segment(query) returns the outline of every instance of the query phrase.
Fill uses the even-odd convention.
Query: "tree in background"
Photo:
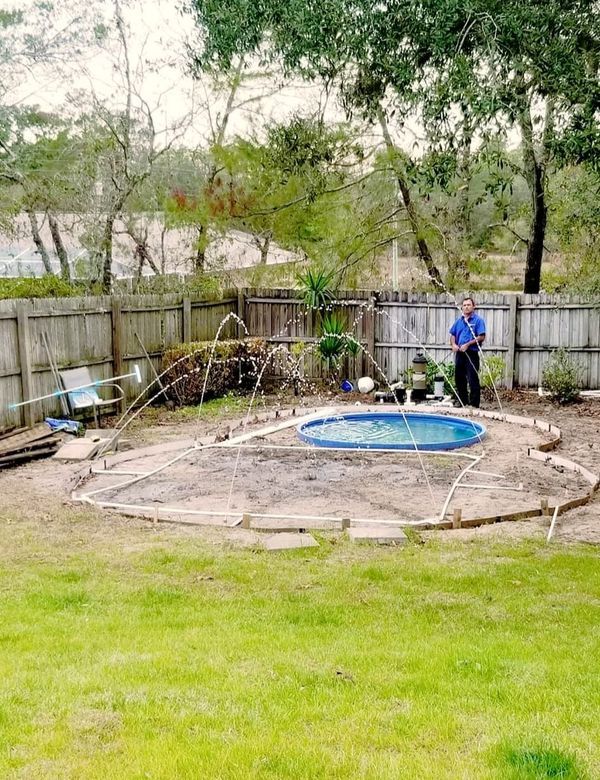
[[[293,73],[307,79],[319,81],[327,87],[338,89],[349,116],[359,116],[380,127],[388,154],[388,163],[394,174],[418,255],[433,283],[442,287],[441,275],[434,262],[419,212],[412,196],[406,171],[405,157],[391,136],[389,120],[397,111],[400,116],[414,110],[417,87],[423,76],[423,65],[410,54],[411,28],[418,22],[407,14],[405,6],[394,13],[367,0],[336,0],[332,2],[309,4],[281,3],[271,0],[251,5],[242,0],[234,0],[225,6],[208,0],[189,0],[188,7],[199,28],[199,45],[193,55],[197,68],[229,71],[235,56],[254,56],[263,64],[277,63],[287,75]]]
[[[244,56],[233,59],[231,69],[225,73],[211,72],[206,84],[206,74],[194,66],[192,70],[195,83],[203,88],[205,93],[205,111],[208,122],[208,131],[204,136],[202,146],[190,151],[190,155],[196,162],[200,179],[184,186],[179,184],[173,188],[166,204],[169,226],[191,230],[195,233],[194,242],[193,268],[196,275],[206,272],[206,252],[211,242],[230,228],[231,215],[236,197],[222,150],[230,141],[232,122],[238,113],[260,110],[261,102],[277,94],[280,86],[270,81],[268,72],[260,74],[248,67]],[[253,238],[262,254],[267,253],[271,238],[267,232],[264,236],[257,234]]]
[[[234,53],[244,52],[267,62],[279,61],[285,71],[337,85],[347,110],[379,121],[418,251],[433,282],[440,282],[408,184],[404,154],[399,154],[387,125],[395,110],[403,120],[412,114],[420,117],[435,148],[444,145],[457,153],[459,160],[468,161],[473,140],[501,128],[518,130],[521,137],[524,176],[530,189],[531,201],[524,288],[528,292],[538,292],[547,220],[547,170],[557,140],[567,138],[576,143],[578,129],[597,126],[600,11],[598,5],[584,0],[556,0],[544,4],[534,0],[476,0],[468,5],[451,0],[412,0],[384,5],[362,0],[337,0],[309,5],[270,1],[254,4],[233,0],[225,7],[210,0],[188,0],[201,33],[201,45],[195,55],[201,66],[228,68]]]
[[[96,16],[92,9],[83,9],[81,14],[73,14],[72,4],[57,0],[57,3],[35,2],[22,9],[0,12],[0,174],[1,224],[6,233],[14,233],[20,212],[27,214],[33,240],[47,273],[52,273],[51,258],[40,233],[39,214],[48,221],[54,247],[64,280],[70,278],[69,263],[56,214],[73,202],[73,179],[69,174],[75,152],[71,143],[68,118],[42,111],[33,103],[28,104],[32,96],[23,94],[23,84],[28,83],[52,84],[62,66],[84,46],[96,39]]]
[[[174,125],[161,129],[157,129],[153,109],[143,93],[143,51],[134,64],[130,50],[130,30],[122,12],[119,0],[114,0],[112,21],[105,34],[104,49],[113,61],[114,82],[117,93],[110,102],[98,95],[91,86],[93,113],[85,117],[86,134],[92,145],[96,162],[96,183],[95,202],[98,221],[98,230],[91,222],[89,233],[92,247],[102,266],[101,283],[104,293],[110,292],[112,280],[113,242],[116,221],[123,216],[128,201],[151,175],[154,166],[184,132],[188,122],[187,118],[179,119]],[[144,242],[138,239],[138,248],[143,254]],[[115,97],[120,104],[118,109],[114,108]]]
[[[414,4],[421,12],[420,41],[415,48],[428,58],[430,75],[426,114],[448,145],[452,145],[456,114],[465,103],[480,135],[516,130],[521,138],[522,174],[529,188],[531,203],[528,234],[523,240],[527,248],[524,284],[525,293],[539,292],[548,214],[548,173],[558,146],[582,150],[590,133],[597,133],[600,98],[600,6],[587,0],[555,0],[543,4],[534,0],[480,0],[467,4],[441,0],[435,6],[419,1]]]
[[[336,284],[357,283],[360,275],[377,266],[394,239],[408,256],[417,253],[422,276],[436,287],[464,288],[477,250],[526,251],[525,290],[539,290],[544,246],[567,257],[570,272],[543,283],[592,290],[598,243],[596,204],[600,163],[598,4],[575,0],[471,0],[406,0],[380,5],[367,0],[331,0],[313,3],[187,0],[199,29],[200,43],[192,55],[195,79],[189,113],[176,123],[165,124],[151,79],[162,68],[175,68],[180,49],[146,52],[131,28],[139,0],[118,0],[72,9],[62,0],[51,4],[33,1],[24,11],[0,12],[0,228],[9,235],[24,220],[48,272],[53,248],[66,279],[70,268],[63,236],[82,239],[105,291],[110,289],[115,241],[131,257],[138,280],[148,265],[156,275],[167,268],[164,239],[171,228],[182,232],[187,245],[181,260],[186,269],[205,273],[207,248],[215,238],[243,230],[265,264],[275,244],[337,271]],[[280,90],[281,74],[321,85],[321,96],[294,116],[273,123],[264,100]],[[75,72],[90,82],[76,81],[78,91],[67,94],[58,113],[41,112],[21,87],[30,73],[43,85],[61,80],[70,85]],[[326,123],[324,105],[338,97],[348,121]],[[101,55],[111,77],[106,91],[94,58]],[[411,150],[399,146],[401,135],[415,139]],[[188,136],[201,111],[206,125]],[[254,123],[235,120],[253,115]]]
[[[54,249],[59,261],[61,278],[70,281],[71,275],[68,254],[63,239],[59,216],[66,214],[72,214],[89,204],[89,194],[86,186],[91,170],[90,160],[84,154],[81,139],[67,120],[32,109],[20,110],[13,109],[11,113],[12,131],[4,136],[4,165],[0,175],[0,208],[5,216],[4,230],[8,233],[16,233],[20,214],[25,213],[29,222],[33,240],[47,273],[53,273],[49,253],[41,235],[38,217],[47,220]]]
[[[3,74],[25,76],[38,71],[50,83],[61,80],[68,84],[76,80],[76,89],[65,98],[61,120],[70,131],[41,139],[40,129],[31,125],[19,134],[19,116],[37,116],[32,107],[7,104],[14,93],[16,102],[28,99],[18,94],[19,78],[5,79],[0,90],[4,102],[0,107],[0,179],[19,183],[23,194],[21,206],[29,214],[34,240],[49,269],[49,260],[39,233],[38,216],[40,210],[47,220],[64,275],[68,269],[68,260],[60,234],[57,210],[68,209],[84,242],[104,291],[109,292],[112,282],[113,239],[117,220],[124,219],[136,244],[138,263],[153,262],[147,254],[143,228],[138,227],[128,204],[151,173],[155,163],[183,133],[190,121],[187,116],[164,127],[156,124],[156,106],[144,97],[145,71],[154,67],[143,51],[134,50],[128,22],[123,12],[124,5],[130,11],[131,3],[114,0],[108,8],[100,3],[82,8],[79,16],[62,0],[55,4],[35,3],[24,12],[0,15],[0,65]],[[109,94],[97,74],[99,56],[111,75]],[[79,192],[79,198],[66,198],[64,191],[67,179]],[[47,159],[39,166],[45,145]],[[35,149],[31,139],[34,130]]]
[[[553,291],[561,291],[567,289],[577,292],[598,295],[600,291],[600,175],[588,167],[580,165],[565,167],[552,177],[549,184],[550,198],[549,223],[564,259],[560,273],[543,277],[546,289]]]

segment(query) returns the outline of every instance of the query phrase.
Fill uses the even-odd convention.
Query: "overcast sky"
[[[122,12],[126,24],[130,65],[135,89],[152,110],[154,121],[158,129],[171,127],[184,119],[189,120],[189,128],[183,138],[186,144],[193,145],[208,140],[212,125],[223,111],[228,90],[215,91],[208,78],[194,81],[186,71],[186,41],[195,41],[195,31],[192,19],[179,11],[180,3],[169,0],[122,0]],[[14,104],[37,104],[45,110],[77,113],[88,104],[92,93],[115,107],[123,106],[125,97],[122,54],[115,36],[112,42],[101,49],[86,47],[71,61],[63,64],[60,70],[50,66],[36,67],[26,80],[10,91],[10,102]],[[233,113],[228,135],[245,134],[253,129],[258,130],[268,120],[283,120],[294,112],[307,113],[318,110],[323,101],[323,93],[313,85],[297,83],[276,91],[273,81],[254,79],[237,94],[236,103],[244,103]],[[61,22],[66,26],[85,6],[58,0],[63,9]],[[114,12],[114,4],[109,0],[89,4],[89,8],[109,21]],[[0,9],[31,8],[37,0],[0,0]],[[327,117],[332,120],[343,120],[343,115],[332,99],[327,106]],[[260,95],[266,96],[262,101],[248,100]]]

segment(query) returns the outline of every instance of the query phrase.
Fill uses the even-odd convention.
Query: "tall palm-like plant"
[[[322,316],[320,327],[320,336],[317,346],[318,353],[325,362],[330,370],[336,368],[346,352],[347,345],[346,330],[346,324],[344,319],[339,313],[331,312]]]
[[[297,274],[297,279],[301,286],[303,300],[307,308],[323,311],[334,298],[334,294],[332,285],[336,272],[323,269],[308,269],[304,274],[300,273]]]

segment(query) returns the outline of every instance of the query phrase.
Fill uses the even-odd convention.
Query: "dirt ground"
[[[197,508],[201,507],[289,514],[416,519],[436,515],[464,460],[423,456],[424,471],[414,457],[365,453],[332,455],[313,450],[301,457],[297,451],[264,449],[253,450],[226,451],[195,452],[155,478],[104,495],[119,502]],[[89,478],[89,464],[83,466],[43,460],[0,472],[0,518],[24,524],[34,533],[61,535],[75,520],[78,535],[101,538],[110,529],[111,536],[123,537],[124,543],[137,544],[158,531],[148,521],[71,502],[72,489],[87,491],[110,485],[111,477]],[[490,434],[485,442],[486,457],[477,468],[503,475],[504,479],[477,476],[465,481],[513,487],[523,483],[524,491],[474,490],[458,492],[452,506],[461,505],[464,517],[516,510],[539,503],[539,498],[563,499],[584,493],[586,484],[581,477],[523,457],[527,447],[545,440],[545,435],[535,429],[484,421]],[[549,420],[560,427],[564,436],[557,452],[600,474],[600,399],[590,399],[569,407],[555,407],[532,393],[515,392],[501,396],[504,412]],[[222,432],[240,419],[240,412],[208,421],[172,423],[173,416],[166,412],[152,416],[153,425],[137,425],[129,434],[135,447]],[[559,517],[553,543],[600,543],[600,494],[588,504]],[[423,537],[460,539],[542,537],[547,533],[548,519],[537,518],[525,521],[502,523],[469,530],[423,532]],[[253,543],[254,535],[232,528],[160,525],[160,534],[196,534],[216,542]],[[142,461],[132,460],[126,467],[146,470],[168,460],[173,454],[160,453]],[[295,441],[293,429],[276,435],[272,442],[289,445]],[[323,397],[305,400],[306,408],[324,404]],[[266,399],[266,409],[283,399]],[[498,403],[487,403],[486,408],[497,411]],[[329,403],[343,400],[327,398]]]

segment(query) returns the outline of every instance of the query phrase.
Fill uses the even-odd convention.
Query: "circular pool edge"
[[[324,448],[374,450],[436,451],[456,449],[471,446],[482,441],[488,433],[486,427],[479,422],[459,417],[421,412],[405,412],[395,411],[379,412],[379,411],[343,413],[335,415],[327,415],[299,424],[296,429],[298,438],[302,441],[313,446]],[[345,421],[388,418],[397,418],[397,416],[407,420],[410,427],[410,420],[424,419],[463,428],[473,431],[471,436],[459,441],[416,442],[416,447],[413,442],[381,443],[361,442],[319,438],[311,435],[306,430],[322,424],[326,421],[344,420]]]

